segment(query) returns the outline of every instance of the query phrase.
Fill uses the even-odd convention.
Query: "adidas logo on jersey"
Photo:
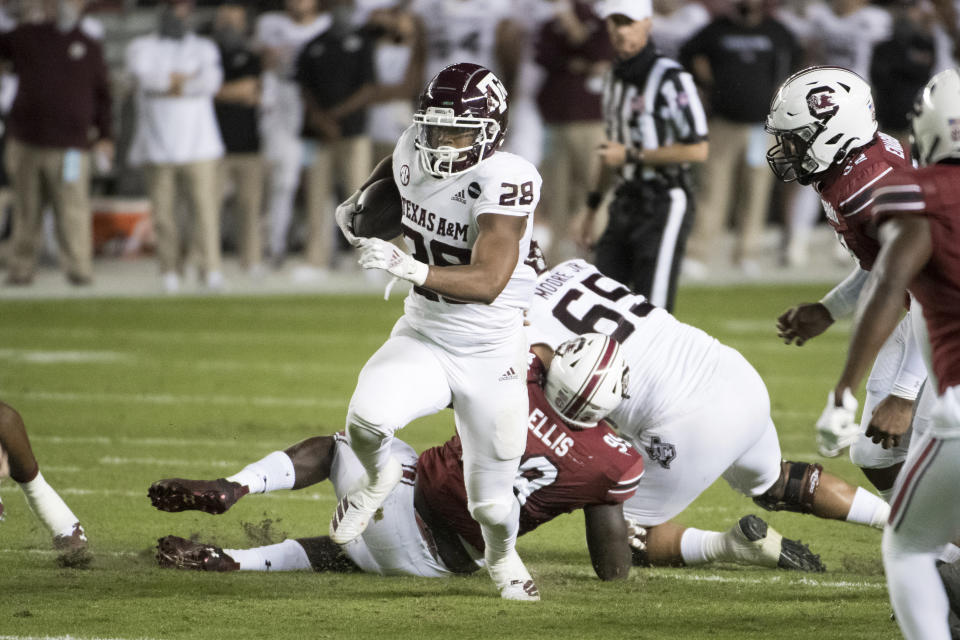
[[[499,381],[515,380],[519,379],[519,375],[513,367],[510,367],[505,373],[498,378]]]
[[[465,190],[462,189],[451,197],[451,200],[458,202],[461,204],[466,204],[466,199]]]

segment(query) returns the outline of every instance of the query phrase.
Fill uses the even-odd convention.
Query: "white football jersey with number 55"
[[[719,342],[701,330],[679,321],[665,310],[651,304],[644,296],[634,293],[617,281],[602,275],[595,266],[578,258],[562,263],[541,275],[535,288],[529,316],[528,338],[531,344],[542,343],[556,349],[560,343],[587,332],[600,332],[621,342],[624,358],[629,368],[628,397],[607,417],[621,432],[631,435],[667,422],[672,417],[695,408],[705,386],[711,383],[719,358]]]
[[[460,349],[482,350],[485,340],[497,341],[515,333],[523,324],[523,312],[529,305],[536,278],[533,269],[523,263],[523,259],[528,253],[533,224],[533,214],[540,197],[541,177],[531,163],[516,155],[499,150],[468,171],[446,178],[437,178],[423,171],[415,146],[416,126],[410,126],[400,138],[393,153],[393,174],[402,199],[403,211],[403,236],[409,252],[419,261],[438,266],[469,264],[478,232],[477,217],[486,213],[525,217],[526,225],[511,279],[492,304],[465,303],[445,298],[422,287],[414,287],[405,301],[405,315],[415,329],[446,346]]]

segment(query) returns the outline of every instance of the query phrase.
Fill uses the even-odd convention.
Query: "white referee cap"
[[[635,21],[639,21],[653,16],[652,0],[602,0],[597,9],[599,16],[604,19],[612,15],[621,14]]]

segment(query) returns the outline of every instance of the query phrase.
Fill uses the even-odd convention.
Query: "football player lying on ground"
[[[540,273],[529,315],[528,337],[532,344],[558,345],[580,333],[599,331],[619,341],[630,372],[629,396],[609,413],[608,420],[644,457],[645,477],[634,495],[624,503],[624,515],[646,528],[667,524],[721,475],[731,487],[750,497],[763,509],[792,511],[883,528],[890,508],[882,499],[824,471],[819,464],[783,460],[764,381],[739,353],[697,328],[684,324],[620,283],[602,275],[596,267],[580,259],[569,260],[547,271],[538,247],[532,246],[528,263]],[[711,552],[718,539],[716,533],[686,530],[680,544],[684,561],[690,565]],[[669,533],[666,527],[648,530],[648,545],[659,548],[655,537]]]
[[[31,509],[53,536],[53,547],[63,552],[58,559],[59,564],[70,566],[86,564],[90,559],[87,553],[87,539],[78,519],[57,493],[46,481],[40,472],[39,465],[33,453],[22,418],[18,412],[7,404],[0,402],[0,479],[10,477],[18,483]],[[4,506],[0,502],[0,521],[4,515]]]
[[[644,532],[627,528],[620,506],[637,488],[643,468],[639,453],[618,437],[601,419],[622,397],[627,372],[616,342],[600,334],[588,334],[561,345],[548,373],[542,359],[553,355],[541,346],[531,353],[527,377],[530,405],[526,450],[515,483],[515,495],[521,506],[520,533],[525,533],[561,514],[583,507],[589,553],[598,576],[605,580],[626,578],[631,564],[631,544],[641,552]],[[212,571],[305,569],[343,571],[359,570],[386,575],[403,574],[436,577],[475,571],[483,560],[483,542],[478,526],[467,511],[459,437],[454,437],[444,445],[425,451],[419,458],[407,444],[395,440],[393,452],[404,461],[404,478],[384,503],[382,518],[373,522],[360,538],[341,547],[326,537],[302,538],[255,549],[223,549],[170,535],[159,540],[157,557],[161,566]],[[363,472],[341,434],[331,436],[310,438],[282,452],[274,452],[229,478],[211,481],[172,479],[155,482],[148,493],[155,507],[167,511],[197,510],[221,514],[247,493],[302,488],[330,478],[338,496],[345,495]],[[823,570],[818,557],[798,542],[783,538],[758,517],[747,515],[726,533],[717,533],[711,556],[702,558],[811,571]],[[665,564],[681,564],[679,538],[685,529],[674,526],[675,537],[651,537],[653,555]],[[587,401],[568,403],[575,391],[591,380],[597,392]]]

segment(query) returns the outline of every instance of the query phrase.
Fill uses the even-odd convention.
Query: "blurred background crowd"
[[[224,259],[238,263],[240,278],[282,277],[309,284],[358,267],[334,224],[335,204],[357,189],[411,121],[416,98],[426,81],[447,64],[469,60],[493,69],[507,86],[512,104],[505,148],[537,164],[545,180],[534,232],[551,261],[589,255],[569,231],[583,206],[604,132],[600,96],[614,52],[591,0],[268,0],[237,2],[110,0],[7,0],[0,5],[0,111],[3,121],[3,171],[0,177],[0,262],[6,287],[30,287],[39,268],[57,267],[73,286],[94,282],[100,257],[156,260],[156,289],[175,294],[188,286],[216,292],[225,288]],[[710,158],[695,172],[699,206],[682,272],[695,281],[721,264],[749,280],[769,265],[801,272],[811,265],[810,238],[824,217],[815,191],[776,183],[764,157],[772,142],[762,127],[773,91],[791,72],[814,63],[848,67],[873,83],[880,129],[905,140],[906,116],[915,93],[933,73],[956,64],[958,26],[954,1],[654,0],[653,41],[693,73],[709,117]]]

